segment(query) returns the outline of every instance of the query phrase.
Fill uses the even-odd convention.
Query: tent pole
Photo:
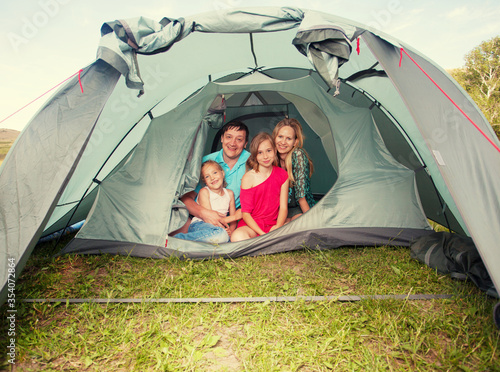
[[[405,140],[409,143],[415,155],[417,155],[420,163],[424,168],[426,165],[416,148],[416,147],[411,139],[395,117],[392,114],[392,113],[385,109],[383,105],[367,92],[349,83],[348,81],[342,80],[343,83],[347,84],[354,90],[353,95],[357,92],[361,93],[363,95],[372,101],[372,105],[368,108],[371,109],[376,106],[387,116],[391,118],[393,123],[398,127],[400,131],[404,136]]]
[[[448,231],[449,232],[451,233],[451,228],[450,224],[446,215],[446,212],[447,206],[442,199],[430,174],[429,173],[429,177],[435,190],[437,196],[440,204],[442,208],[442,213],[445,220]]]
[[[257,59],[254,48],[253,38],[253,34],[251,33],[249,33],[250,41],[251,52],[253,56],[255,65],[255,70],[259,69],[258,68],[258,64]]]
[[[58,237],[54,245],[54,249],[59,244],[61,239],[69,225],[77,210],[79,206],[83,201],[83,200],[86,196],[89,190],[92,185],[93,181],[92,181],[86,190],[82,197],[79,201],[75,207],[73,212],[70,217],[67,221],[64,228],[63,228],[61,233]]]

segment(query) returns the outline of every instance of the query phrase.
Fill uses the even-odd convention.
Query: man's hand
[[[213,225],[225,228],[228,228],[229,226],[224,220],[225,215],[222,214],[213,210],[208,210],[210,209],[203,208],[200,212],[200,217],[204,222],[209,223]]]

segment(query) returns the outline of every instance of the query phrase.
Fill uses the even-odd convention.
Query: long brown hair
[[[311,177],[313,173],[314,169],[313,163],[305,149],[303,147],[305,137],[304,136],[302,127],[300,123],[297,119],[289,118],[285,118],[276,124],[272,135],[274,143],[279,132],[282,127],[288,126],[292,128],[295,132],[295,136],[297,140],[290,152],[286,155],[285,162],[285,166],[292,186],[295,182],[292,170],[292,156],[293,152],[297,149],[302,149],[308,160],[309,164],[309,177]]]
[[[258,171],[259,165],[256,158],[258,153],[258,149],[261,143],[267,140],[270,142],[273,148],[275,155],[276,153],[276,147],[271,135],[265,132],[259,132],[252,140],[250,146],[250,155],[246,163],[247,170],[252,169],[255,171]],[[272,165],[276,166],[278,165],[278,161],[276,154],[275,158]]]

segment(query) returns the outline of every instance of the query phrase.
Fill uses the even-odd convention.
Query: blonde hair
[[[247,169],[253,169],[254,171],[258,171],[259,165],[256,158],[258,153],[258,149],[261,144],[262,143],[267,140],[270,142],[274,152],[276,154],[276,146],[271,135],[265,132],[259,132],[252,140],[250,146],[250,155],[246,163]],[[279,162],[276,155],[272,165],[277,166]]]
[[[295,136],[297,140],[290,152],[286,155],[285,162],[285,166],[292,186],[295,182],[292,170],[292,156],[293,152],[297,149],[302,149],[302,150],[306,156],[309,163],[309,177],[311,177],[313,173],[314,169],[313,163],[305,149],[303,147],[305,137],[304,136],[302,127],[300,123],[297,119],[290,118],[286,118],[278,122],[273,131],[272,138],[273,136],[273,142],[275,142],[280,129],[286,126],[290,127],[294,130]]]
[[[224,170],[222,168],[220,164],[213,160],[208,160],[204,162],[203,161],[200,172],[200,180],[201,178],[206,185],[205,179],[203,173],[204,169],[205,169],[209,166],[213,166],[220,170],[223,175],[223,186],[224,188],[227,187],[227,182],[226,182]]]

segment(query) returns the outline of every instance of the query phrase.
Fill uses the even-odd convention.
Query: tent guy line
[[[485,133],[484,131],[480,129],[478,125],[466,114],[450,96],[436,83],[434,79],[432,79],[420,65],[403,49],[405,48],[400,48],[401,54],[400,58],[399,67],[401,67],[403,55],[403,53],[408,56],[413,63],[423,72],[426,76],[451,102],[468,120],[488,141],[499,153],[500,151],[500,147],[495,144]]]
[[[59,83],[54,86],[39,96],[17,110],[0,121],[0,123],[4,122],[5,121],[23,110],[44,96],[70,79],[78,74],[78,78],[81,91],[82,95],[84,93],[83,88],[83,86],[81,80],[81,73],[84,69],[80,69],[79,71],[73,74]]]
[[[240,303],[263,302],[288,302],[309,301],[324,301],[347,302],[355,302],[365,300],[388,300],[392,299],[399,300],[418,300],[449,299],[455,296],[448,294],[400,294],[398,295],[371,295],[323,296],[287,296],[265,297],[238,297],[216,298],[123,298],[121,299],[105,298],[63,299],[23,299],[22,302],[29,303],[64,303],[68,304],[85,303]]]

